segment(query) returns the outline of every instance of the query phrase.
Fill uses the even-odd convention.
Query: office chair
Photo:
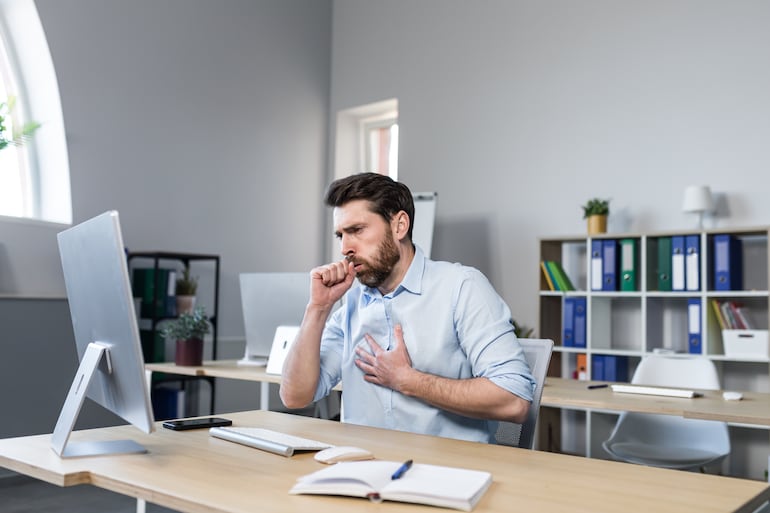
[[[529,410],[528,416],[524,423],[520,424],[509,422],[500,422],[495,436],[496,444],[532,449],[534,448],[536,425],[544,383],[554,344],[552,340],[546,339],[518,339],[521,345],[533,376],[536,382],[532,403]]]
[[[616,459],[636,464],[675,469],[700,469],[723,460],[730,452],[730,442],[727,424],[723,422],[684,418],[670,415],[624,412],[620,416],[609,439],[602,443],[603,448]],[[633,384],[714,390],[720,388],[719,380],[714,362],[704,358],[678,357],[651,355],[642,359],[632,379]]]

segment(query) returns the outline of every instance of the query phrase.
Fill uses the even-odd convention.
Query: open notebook
[[[392,475],[403,465],[398,462],[373,460],[371,461],[343,462],[299,478],[294,487],[290,490],[289,494],[309,494],[340,495],[367,498],[377,502],[385,500],[422,504],[471,511],[481,498],[492,482],[492,476],[488,472],[416,463],[398,479],[392,479]]]

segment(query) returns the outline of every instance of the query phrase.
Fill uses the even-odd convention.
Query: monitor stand
[[[244,357],[237,361],[237,365],[242,366],[249,366],[264,367],[268,364],[268,359],[266,356],[256,355],[250,353],[247,346]]]
[[[69,438],[86,397],[88,387],[95,373],[100,371],[110,374],[112,369],[108,344],[93,342],[88,345],[81,361],[51,437],[51,448],[61,457],[73,457],[133,453],[146,453],[147,451],[143,446],[131,440],[93,441],[74,442],[68,443]]]

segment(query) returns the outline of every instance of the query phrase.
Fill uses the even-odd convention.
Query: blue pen
[[[405,473],[409,470],[413,463],[412,459],[408,460],[398,468],[392,476],[391,479],[394,480],[401,478]]]

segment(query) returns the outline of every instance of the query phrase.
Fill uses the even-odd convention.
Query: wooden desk
[[[727,401],[722,398],[722,391],[699,390],[704,396],[690,399],[644,395],[616,393],[609,388],[587,389],[588,385],[596,382],[580,381],[568,379],[548,377],[543,392],[541,406],[565,408],[585,408],[603,410],[666,414],[685,417],[766,426],[770,426],[770,394],[755,392],[743,392],[743,399],[739,401]]]
[[[754,392],[743,392],[744,399],[738,401],[727,401],[723,399],[721,391],[702,391],[704,396],[691,399],[615,393],[610,388],[588,389],[587,385],[594,382],[548,377],[542,395],[541,406],[564,408],[587,408],[601,410],[667,414],[693,418],[766,426],[770,426],[770,394]],[[207,376],[253,381],[262,383],[260,405],[261,409],[268,409],[268,383],[280,383],[280,376],[267,374],[264,367],[248,366],[239,366],[235,360],[207,361],[200,367],[179,367],[172,363],[147,364],[146,368],[154,372],[162,372],[186,375]]]
[[[494,482],[474,510],[478,513],[516,511],[561,512],[629,512],[658,513],[751,512],[770,499],[770,486],[763,482],[633,465],[629,464],[405,433],[273,412],[259,411],[228,414],[236,425],[255,425],[333,443],[361,446],[371,450],[380,459],[403,461],[411,458],[418,462],[491,471]],[[0,440],[0,466],[61,486],[89,484],[186,512],[195,513],[250,513],[254,511],[338,513],[369,511],[422,511],[436,513],[436,508],[387,502],[377,505],[361,499],[324,496],[292,496],[287,493],[298,477],[322,468],[309,452],[287,458],[211,437],[204,430],[177,432],[160,428],[148,436],[128,425],[73,433],[72,440],[132,438],[149,449],[149,454],[59,459],[50,448],[50,434]]]

